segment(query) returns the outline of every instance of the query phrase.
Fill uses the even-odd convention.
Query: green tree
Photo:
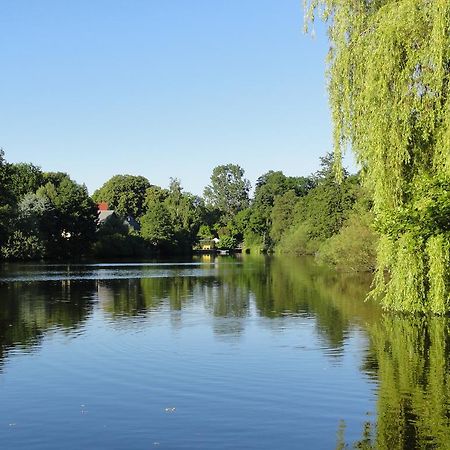
[[[18,213],[18,206],[25,194],[35,192],[37,188],[43,184],[43,175],[40,169],[32,164],[20,163],[13,164],[5,162],[4,153],[0,148],[0,248],[5,242],[11,233],[11,239],[8,245],[10,249],[14,246],[13,242],[19,242],[22,235],[17,233],[13,236],[14,231],[18,231],[17,227]],[[25,252],[27,255],[31,252]],[[11,254],[9,251],[5,253]]]
[[[56,218],[55,210],[48,198],[30,192],[24,195],[17,208],[17,214],[14,221],[14,230],[3,250],[3,256],[7,259],[15,259],[19,260],[34,259],[43,259],[46,255],[46,232],[50,229]]]
[[[450,195],[449,185],[450,175],[450,104],[449,87],[450,53],[450,3],[446,0],[423,1],[415,0],[381,0],[377,1],[355,0],[313,0],[306,3],[311,18],[320,4],[324,5],[324,16],[330,22],[329,89],[334,127],[335,153],[339,157],[345,147],[350,146],[362,167],[366,183],[373,193],[375,218],[382,235],[377,253],[378,257],[375,295],[382,295],[384,307],[411,312],[430,311],[444,315],[450,308],[450,233],[447,220],[443,226],[431,227],[429,222],[440,223],[438,218],[449,213]],[[441,194],[436,195],[436,180],[441,186]],[[430,193],[426,201],[420,194],[424,192]],[[389,279],[384,276],[385,270],[391,273]]]
[[[140,220],[141,226],[141,234],[143,238],[159,249],[166,250],[174,243],[174,229],[169,212],[164,204],[156,202],[151,206]]]
[[[227,224],[226,230],[227,229],[226,233],[236,239],[236,241],[242,243],[245,238],[245,234],[247,229],[249,225],[249,221],[252,215],[252,209],[253,208],[249,207],[237,213]]]
[[[270,235],[273,242],[278,243],[285,231],[289,229],[292,225],[294,220],[293,213],[298,200],[297,194],[293,190],[289,190],[279,197],[275,198],[274,205],[272,209],[271,216],[272,226],[270,231]]]
[[[358,211],[351,214],[337,234],[326,240],[319,248],[318,257],[320,261],[329,265],[333,265],[343,271],[352,271],[356,272],[363,271],[374,271],[376,264],[376,246],[378,241],[378,237],[372,226],[373,218],[371,213]]]
[[[256,183],[255,189],[254,202],[267,205],[273,205],[275,198],[282,195],[289,190],[293,190],[297,196],[304,196],[314,187],[315,183],[313,177],[290,177],[285,175],[280,171],[270,171],[259,177]]]
[[[287,177],[280,171],[271,171],[259,177],[256,183],[254,198],[252,203],[251,214],[248,224],[247,231],[260,236],[262,247],[266,248],[270,246],[269,236],[271,225],[271,214],[274,202],[276,197],[281,195],[286,191]]]
[[[326,240],[338,233],[345,221],[349,216],[360,194],[360,188],[358,176],[354,175],[349,176],[344,170],[342,182],[337,182],[333,173],[334,160],[332,153],[321,158],[321,168],[314,176],[316,186],[308,192],[306,196],[299,198],[295,205],[293,212],[292,226],[281,235],[278,250],[297,254],[316,254],[321,244]]]
[[[13,202],[13,195],[11,191],[10,177],[9,166],[4,158],[4,151],[0,147],[0,247],[4,244],[8,237],[10,226]]]
[[[338,233],[344,222],[348,217],[351,210],[357,198],[359,186],[357,176],[349,176],[341,183],[337,183],[331,178],[326,178],[321,182],[306,196],[299,201],[296,205],[296,220],[300,223],[308,220],[310,226],[309,235],[311,239],[322,241]]]
[[[18,206],[18,220],[22,229],[29,232],[38,231],[44,227],[43,222],[46,220],[51,221],[54,216],[54,208],[49,199],[45,196],[32,193],[27,193],[22,199]]]
[[[235,249],[237,245],[237,241],[234,237],[227,235],[221,237],[218,246],[220,249],[224,249],[228,250]]]
[[[39,239],[39,237],[33,234],[29,234],[25,233],[20,230],[14,230],[9,237],[6,243],[2,247],[0,253],[3,258],[9,260],[34,260],[43,258],[45,254],[45,246],[43,241]]]
[[[206,203],[219,210],[223,215],[222,222],[224,224],[240,211],[249,206],[249,200],[250,182],[244,178],[245,171],[239,165],[231,164],[216,166],[211,176],[211,184],[205,188],[204,195]]]
[[[267,249],[272,247],[272,243],[270,231],[272,227],[273,209],[276,199],[291,190],[299,197],[307,194],[314,185],[313,179],[309,177],[287,177],[280,171],[270,171],[258,178],[256,184],[255,193],[252,205],[252,213],[249,219],[247,232],[254,235],[259,235],[261,238],[262,247]]]
[[[143,176],[123,175],[115,175],[110,179],[99,189],[94,192],[93,196],[94,202],[107,202],[110,209],[114,209],[119,215],[126,216],[132,216],[138,219],[144,212],[144,204],[146,199],[147,191],[151,186],[150,182]]]
[[[204,224],[202,224],[201,226],[200,224],[199,230],[197,234],[198,239],[211,239],[215,237],[213,232],[209,226]]]
[[[145,211],[155,203],[162,203],[166,199],[169,194],[168,190],[160,187],[152,185],[146,190],[144,205],[144,209]]]
[[[42,185],[45,185],[49,183],[53,184],[55,186],[59,186],[63,180],[67,178],[68,177],[67,173],[61,172],[44,172],[43,175],[43,181]]]
[[[44,176],[40,168],[30,163],[18,163],[14,164],[10,164],[9,173],[11,189],[16,201],[20,201],[26,193],[35,193],[38,188],[44,184]]]
[[[36,193],[38,197],[44,198],[51,206],[53,213],[51,219],[47,223],[47,227],[44,231],[47,249],[46,253],[49,257],[56,258],[64,258],[77,257],[87,253],[95,239],[95,235],[97,223],[97,209],[95,204],[89,196],[86,186],[77,184],[66,175],[64,178],[58,177],[61,181],[56,185],[50,182],[38,189]]]
[[[187,250],[192,248],[201,223],[204,209],[202,199],[192,194],[183,192],[179,179],[171,179],[167,197],[165,198],[164,203],[169,213],[174,230],[176,239],[179,244]]]

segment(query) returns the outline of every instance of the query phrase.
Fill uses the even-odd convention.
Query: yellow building
[[[211,239],[203,239],[199,241],[199,244],[200,250],[205,251],[212,251],[216,250],[216,247],[219,241],[219,239],[215,238]]]

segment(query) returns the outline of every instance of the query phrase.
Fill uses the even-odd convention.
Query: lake
[[[367,449],[450,448],[450,335],[448,318],[400,316],[382,312],[376,304],[364,300],[370,286],[370,277],[341,274],[317,266],[309,258],[249,257],[204,257],[185,262],[128,263],[71,265],[13,264],[1,266],[0,280],[0,446],[6,449],[337,449],[357,447]]]

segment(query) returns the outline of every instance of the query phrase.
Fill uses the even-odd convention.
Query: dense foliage
[[[95,238],[97,219],[97,209],[93,200],[89,197],[86,187],[76,183],[65,173],[45,173],[31,164],[8,164],[1,154],[0,177],[2,179],[1,190],[0,247],[2,257],[8,259],[71,258],[80,256],[88,252]]]
[[[374,265],[372,248],[377,236],[371,228],[369,207],[357,177],[344,174],[342,183],[337,183],[332,171],[334,157],[329,154],[322,158],[320,171],[308,177],[289,177],[278,171],[270,171],[257,178],[253,199],[249,197],[250,183],[244,177],[244,171],[240,166],[231,164],[216,167],[213,171],[210,184],[205,190],[206,200],[184,191],[179,180],[171,179],[168,189],[153,185],[143,176],[117,175],[108,180],[90,199],[84,186],[80,186],[63,173],[46,173],[32,164],[8,164],[1,153],[0,162],[0,177],[5,180],[0,186],[0,245],[2,257],[6,259],[55,259],[79,257],[130,258],[189,253],[204,242],[218,249],[233,250],[239,248],[248,253],[272,252],[316,255],[322,261],[333,264],[344,270],[372,270]],[[98,211],[93,199],[108,208],[101,222],[97,223]],[[352,258],[345,247],[351,244]]]
[[[143,213],[147,189],[151,187],[150,183],[144,176],[122,175],[116,175],[107,181],[101,188],[94,192],[93,199],[98,203],[105,202],[109,205],[111,209],[116,210],[120,215],[138,217]]]
[[[382,236],[378,250],[376,288],[373,294],[382,296],[385,307],[405,311],[431,311],[444,314],[450,308],[450,237],[448,219],[450,200],[450,112],[449,89],[450,54],[450,3],[446,0],[382,0],[378,1],[354,0],[314,0],[306,3],[311,18],[322,4],[324,18],[329,20],[329,33],[331,44],[329,59],[329,88],[335,131],[335,150],[338,157],[346,146],[350,146],[364,170],[365,183],[373,194],[375,221]],[[392,275],[386,279],[384,271]]]
[[[337,182],[333,171],[334,157],[331,153],[320,159],[320,170],[308,177],[289,177],[280,172],[271,171],[258,178],[253,196],[247,208],[242,209],[226,222],[224,214],[220,214],[212,226],[201,225],[200,232],[202,238],[215,237],[220,239],[219,247],[231,248],[223,243],[234,242],[241,243],[243,251],[252,253],[269,252],[316,255],[319,260],[345,271],[372,271],[375,265],[375,247],[378,237],[372,226],[371,203],[366,192],[361,186],[357,175],[350,175],[344,171],[341,182]],[[350,251],[345,251],[346,244],[351,244]]]
[[[238,212],[246,208],[249,204],[249,200],[250,182],[243,177],[245,172],[240,166],[233,164],[228,164],[215,167],[211,176],[211,184],[205,188],[204,195],[206,202],[209,206],[218,210],[223,217],[222,220],[224,223],[228,220],[232,219]]]

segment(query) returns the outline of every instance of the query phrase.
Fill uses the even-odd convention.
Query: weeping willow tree
[[[334,143],[336,158],[339,162],[343,151],[350,147],[362,169],[365,182],[373,196],[376,226],[382,235],[377,254],[377,271],[373,295],[381,296],[385,308],[412,312],[431,311],[440,315],[450,310],[450,114],[449,87],[450,65],[450,0],[305,0],[305,8],[309,25],[318,14],[329,23],[330,50],[328,62],[329,92],[334,128]]]

